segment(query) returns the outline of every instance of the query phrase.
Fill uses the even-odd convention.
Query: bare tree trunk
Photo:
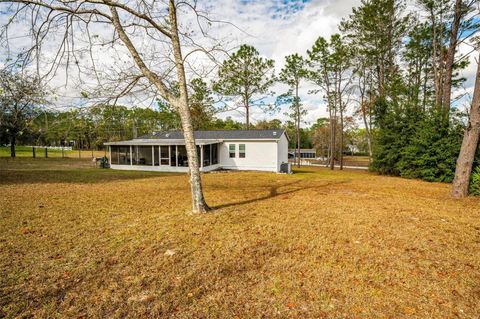
[[[331,152],[330,169],[333,170],[334,170],[335,161],[336,145],[336,110],[334,110],[333,115],[333,117],[331,123]]]
[[[364,74],[363,79],[363,83],[361,78],[359,82],[360,93],[361,97],[360,98],[360,107],[362,115],[362,117],[365,128],[367,139],[368,150],[369,156],[369,162],[371,162],[373,156],[372,145],[372,140],[371,129],[369,123],[367,119],[367,104],[369,108],[370,107],[372,103],[371,95],[370,93],[369,98],[368,105],[365,96],[365,92],[367,84],[366,81],[367,81]]]
[[[362,105],[361,108],[362,112],[362,116],[365,128],[367,138],[367,142],[369,155],[369,160],[370,162],[373,156],[372,145],[372,138],[370,128],[368,123],[367,118],[365,107],[365,105]]]
[[[298,93],[298,82],[297,82],[295,95],[296,111],[296,119],[297,143],[297,152],[298,158],[297,167],[300,168],[301,164],[300,144],[300,115],[300,103]]]
[[[10,157],[12,158],[15,158],[16,156],[15,146],[16,142],[16,134],[12,134],[11,136],[10,147],[10,155],[11,153]]]
[[[249,112],[249,107],[248,100],[245,105],[246,113],[246,129],[248,130],[250,127]]]
[[[444,24],[443,13],[439,16],[441,16],[440,25],[439,23],[440,29],[439,35],[440,37],[440,41],[438,42],[439,46],[439,55],[438,57],[439,61],[438,72],[439,70],[438,79],[439,83],[438,84],[439,92],[438,90],[437,105],[442,111],[443,99],[443,85],[445,73],[444,48]]]
[[[174,0],[169,0],[169,13],[171,28],[171,37],[179,85],[180,93],[180,98],[177,106],[180,114],[186,147],[190,174],[190,181],[192,196],[192,208],[193,212],[200,213],[206,212],[210,209],[206,203],[204,198],[198,162],[198,158],[196,148],[190,110],[188,102],[188,93],[180,41],[178,35],[178,31],[176,9]]]
[[[438,67],[439,67],[437,63],[438,62],[437,45],[437,30],[436,23],[435,14],[432,7],[430,10],[430,17],[432,28],[432,61],[434,82],[435,94],[435,103],[438,108],[440,102],[439,98],[440,84]]]
[[[339,153],[340,159],[340,170],[343,170],[343,156],[344,144],[343,146],[344,140],[344,133],[343,114],[343,108],[341,100],[340,101],[340,155]]]
[[[296,140],[297,148],[297,157],[298,155],[297,163],[297,167],[300,168],[301,164],[300,144],[300,132],[299,123],[297,123],[297,129],[296,127],[297,135],[297,142]]]
[[[473,163],[480,136],[480,60],[477,68],[476,81],[474,91],[474,95],[471,106],[469,120],[464,136],[459,156],[457,162],[455,176],[453,182],[451,194],[453,198],[461,198],[467,196],[472,168]]]
[[[445,117],[448,122],[451,101],[452,77],[454,61],[458,39],[458,33],[461,20],[462,16],[462,0],[456,0],[454,10],[454,18],[452,24],[450,35],[450,42],[449,47],[447,52],[447,56],[445,64],[445,72],[443,86],[443,92],[442,96],[443,104],[443,109],[445,113]]]

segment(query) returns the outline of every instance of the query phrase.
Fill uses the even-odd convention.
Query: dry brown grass
[[[207,201],[216,208],[211,214],[195,215],[187,214],[190,204],[186,175],[131,172],[82,168],[82,162],[46,161],[17,161],[0,161],[0,317],[118,318],[122,317],[223,318],[479,318],[480,311],[480,200],[474,198],[458,201],[448,199],[449,185],[377,176],[364,172],[331,172],[325,169],[305,168],[290,176],[252,172],[207,174],[203,176]]]

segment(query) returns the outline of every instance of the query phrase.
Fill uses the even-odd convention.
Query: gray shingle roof
[[[284,133],[284,129],[270,129],[268,130],[222,130],[200,131],[195,131],[194,134],[195,139],[228,140],[233,140],[240,139],[238,140],[249,139],[279,139],[282,134]],[[172,131],[170,132],[156,132],[139,137],[138,139],[183,139],[183,132],[179,131]]]

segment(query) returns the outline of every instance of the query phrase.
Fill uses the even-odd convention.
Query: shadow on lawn
[[[299,191],[310,189],[314,189],[323,188],[331,186],[345,183],[349,182],[348,180],[332,182],[328,182],[323,184],[315,184],[303,185],[301,184],[302,180],[296,180],[296,181],[279,185],[270,186],[269,193],[263,196],[236,202],[228,203],[210,207],[214,210],[230,207],[238,206],[252,203],[270,199],[278,196],[290,194],[295,193]],[[278,190],[281,188],[290,187],[293,186],[295,187],[293,188],[281,191]]]
[[[126,171],[95,169],[80,169],[40,170],[36,169],[28,170],[0,170],[0,185],[30,184],[45,183],[77,183],[81,184],[90,183],[101,183],[127,180],[131,180],[151,178],[174,176],[183,175],[180,173],[168,173],[152,172],[130,171]]]

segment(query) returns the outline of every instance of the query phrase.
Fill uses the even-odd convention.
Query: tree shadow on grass
[[[266,200],[277,197],[278,196],[292,194],[303,190],[312,189],[317,189],[321,187],[325,188],[331,186],[345,183],[349,182],[347,180],[341,181],[332,182],[328,182],[321,184],[316,184],[302,185],[302,180],[298,180],[291,182],[278,185],[270,186],[268,194],[263,196],[236,202],[228,203],[210,207],[214,210],[248,204]],[[286,188],[289,187],[288,189],[281,191],[280,188]]]
[[[186,175],[181,173],[150,172],[136,171],[125,171],[106,169],[66,169],[54,170],[22,169],[14,170],[0,170],[0,185],[32,184],[65,183],[81,184],[113,182],[117,181],[141,179]]]

